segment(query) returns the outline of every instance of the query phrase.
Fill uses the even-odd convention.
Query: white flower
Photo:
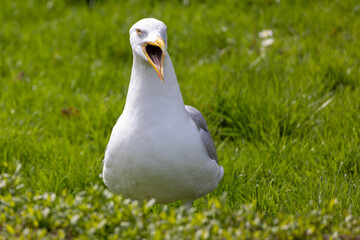
[[[264,30],[260,32],[259,31],[258,36],[261,38],[268,38],[273,36],[273,31],[271,30]]]
[[[264,48],[269,46],[273,44],[275,40],[274,38],[270,38],[266,39],[261,42],[261,46],[264,47]]]

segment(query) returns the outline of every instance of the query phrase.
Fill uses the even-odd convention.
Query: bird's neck
[[[125,113],[141,117],[141,115],[151,113],[151,114],[155,113],[164,117],[180,111],[184,111],[184,105],[174,69],[169,55],[165,56],[164,63],[164,82],[162,83],[156,72],[149,63],[140,58],[135,54],[134,54],[133,64],[130,83],[127,96],[124,112]]]

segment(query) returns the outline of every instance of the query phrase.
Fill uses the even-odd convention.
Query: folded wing
[[[209,158],[213,159],[214,160],[218,163],[218,159],[216,149],[213,140],[206,123],[205,119],[199,110],[191,106],[185,105],[185,107],[187,111],[198,128],[201,138],[202,141],[208,153]]]

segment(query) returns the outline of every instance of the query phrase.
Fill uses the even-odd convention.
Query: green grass
[[[198,108],[206,118],[218,151],[219,161],[224,168],[225,174],[217,189],[204,199],[196,200],[194,205],[200,211],[207,206],[207,201],[227,193],[225,203],[227,210],[237,212],[245,204],[253,203],[254,209],[270,216],[294,214],[306,215],[315,209],[327,209],[328,203],[336,198],[338,202],[336,213],[340,219],[348,209],[355,215],[360,215],[360,48],[360,4],[352,0],[339,1],[208,1],[204,2],[162,1],[151,3],[139,1],[120,2],[116,1],[98,1],[90,8],[85,1],[15,1],[5,0],[1,2],[0,13],[0,173],[9,171],[20,162],[24,186],[37,194],[49,192],[60,194],[64,191],[74,194],[91,189],[95,185],[101,185],[102,157],[113,126],[123,109],[132,66],[132,55],[129,43],[128,29],[139,19],[152,16],[161,20],[168,25],[168,51],[174,64],[185,103]],[[258,33],[265,29],[273,30],[275,42],[264,50]]]
[[[64,189],[60,194],[51,193],[35,194],[29,189],[25,190],[23,185],[20,172],[22,164],[18,164],[11,174],[0,174],[1,190],[9,192],[5,195],[0,195],[0,239],[12,239],[16,237],[23,239],[177,239],[356,239],[360,233],[360,219],[349,211],[343,211],[343,221],[337,224],[339,205],[335,199],[328,202],[323,210],[314,210],[304,215],[285,215],[280,213],[274,218],[262,212],[257,211],[253,204],[244,205],[237,211],[230,210],[226,203],[226,193],[219,198],[211,198],[199,212],[194,209],[187,209],[183,206],[176,208],[162,207],[161,211],[154,211],[154,200],[140,204],[136,201],[131,202],[113,194],[103,186],[95,185],[84,191],[74,194]]]

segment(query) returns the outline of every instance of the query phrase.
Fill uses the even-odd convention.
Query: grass
[[[161,211],[154,211],[154,200],[140,204],[136,201],[126,200],[112,193],[103,186],[95,185],[84,191],[74,194],[64,189],[61,194],[49,193],[35,194],[29,189],[25,190],[21,183],[21,164],[18,164],[15,170],[10,174],[0,174],[1,190],[12,194],[0,195],[0,229],[0,239],[11,239],[16,236],[22,239],[143,239],[285,239],[356,239],[360,233],[360,218],[353,215],[348,211],[344,211],[344,220],[336,224],[338,205],[338,201],[332,199],[323,210],[314,210],[303,216],[299,216],[279,214],[274,218],[256,210],[253,204],[244,205],[237,211],[233,211],[226,206],[226,193],[219,198],[211,198],[201,210],[187,209],[183,206],[176,208],[162,207]]]
[[[120,2],[114,1],[97,1],[91,8],[83,1],[16,1],[4,0],[0,9],[0,167],[1,174],[21,163],[22,182],[36,194],[51,192],[61,194],[64,190],[75,195],[101,184],[101,162],[111,130],[123,108],[130,76],[132,57],[128,33],[130,26],[139,19],[150,16],[163,20],[168,26],[168,51],[174,64],[185,103],[196,107],[204,114],[217,147],[219,159],[225,170],[225,175],[218,188],[204,199],[196,200],[194,205],[200,211],[207,206],[207,202],[227,192],[226,208],[235,212],[251,202],[256,210],[271,216],[298,214],[305,216],[315,209],[327,209],[328,203],[334,199],[338,201],[336,213],[340,221],[346,210],[358,216],[360,212],[360,69],[358,44],[360,35],[360,5],[355,1],[243,1],[215,1],[199,2],[175,1],[150,3],[139,1]],[[261,46],[262,40],[257,34],[264,29],[272,29],[275,43],[265,48]]]

